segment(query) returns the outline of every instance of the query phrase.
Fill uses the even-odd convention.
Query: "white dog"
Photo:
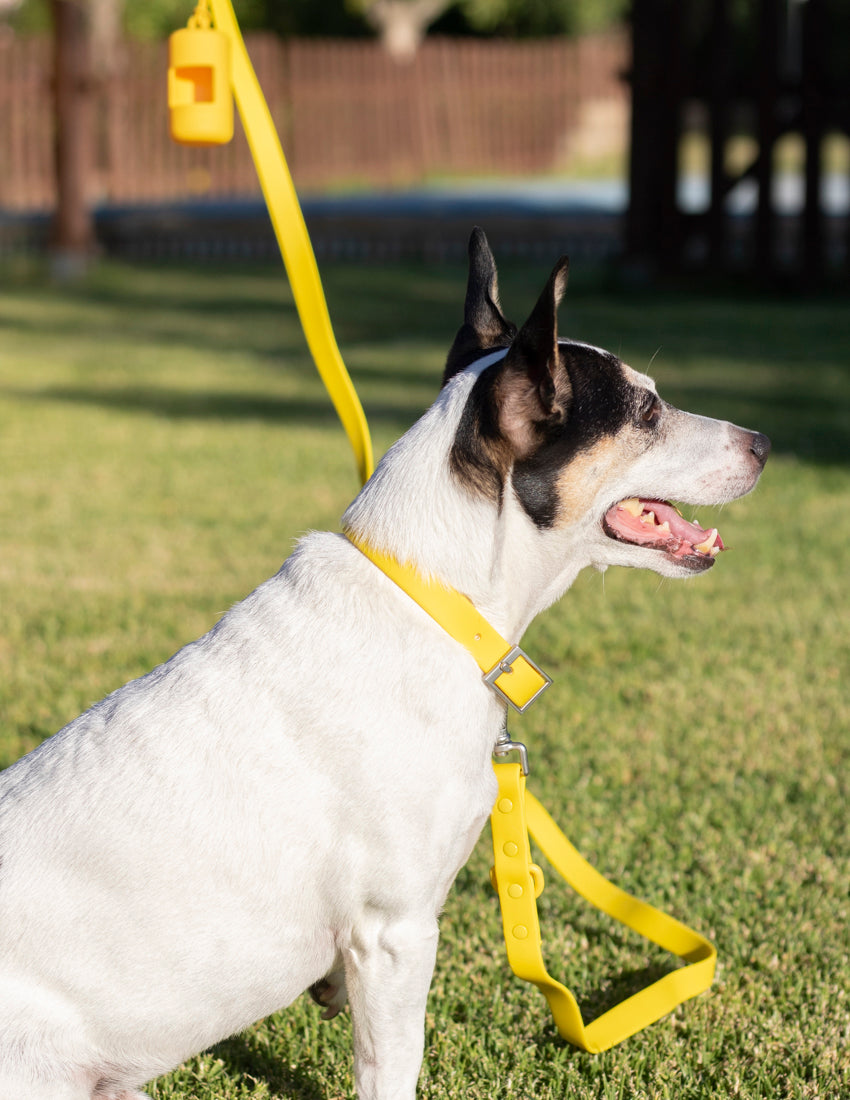
[[[343,534],[321,533],[305,537],[280,571],[162,666],[108,696],[0,776],[0,1100],[132,1100],[146,1081],[285,1005],[310,986],[331,1015],[349,1000],[354,1032],[356,1089],[363,1100],[413,1098],[423,1051],[423,1023],[443,901],[488,817],[496,792],[490,753],[505,723],[505,706],[485,685],[473,659]],[[494,261],[482,232],[473,232],[464,323],[449,354],[444,385],[436,403],[391,450],[343,518],[347,533],[465,594],[503,636],[517,642],[533,617],[560,597],[584,566],[642,566],[673,578],[705,571],[723,545],[717,533],[685,521],[665,500],[712,506],[751,491],[767,458],[770,442],[760,434],[676,410],[658,397],[653,382],[602,350],[556,337],[556,310],[566,282],[566,260],[559,261],[529,320],[519,332],[500,314]]]

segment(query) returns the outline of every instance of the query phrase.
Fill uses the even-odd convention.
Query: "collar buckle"
[[[507,703],[520,714],[525,712],[531,705],[548,687],[552,681],[531,659],[520,646],[515,645],[487,672],[482,676],[484,681],[502,701]]]

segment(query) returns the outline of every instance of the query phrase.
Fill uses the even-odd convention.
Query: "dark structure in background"
[[[792,278],[812,284],[850,275],[847,209],[830,210],[824,201],[825,151],[829,135],[850,136],[850,4],[845,0],[633,0],[633,108],[630,180],[631,197],[626,230],[626,248],[631,264],[649,273],[699,270],[752,272],[765,279]],[[682,135],[700,129],[709,148],[710,172],[707,200],[701,210],[688,209],[682,199]],[[777,154],[779,140],[795,134],[804,150],[802,195],[781,200],[782,165]],[[730,164],[731,146],[753,149],[743,166]],[[829,166],[831,178],[840,173],[849,186],[850,165]],[[749,185],[753,210],[733,201]]]
[[[632,59],[624,35],[524,43],[430,39],[410,64],[398,67],[372,43],[254,38],[249,47],[279,127],[320,255],[382,259],[462,256],[470,222],[483,222],[500,254],[548,256],[559,249],[603,264],[625,260],[628,277],[694,272],[811,287],[850,279],[850,0],[631,0]],[[50,248],[57,270],[73,273],[99,249],[124,255],[269,256],[277,251],[244,137],[219,150],[185,150],[167,140],[163,45],[118,40],[116,27],[99,27],[94,14],[121,10],[112,3],[49,0],[56,29],[52,55],[46,41],[0,38],[0,147],[8,152],[0,176],[0,253]],[[503,188],[501,194],[428,192],[386,196],[383,191],[427,178],[485,172],[526,178],[555,171],[590,134],[595,146],[612,116],[619,150],[628,106],[622,75],[627,69],[633,95],[629,210],[621,188]],[[378,195],[313,195],[309,191],[348,182],[373,185]]]
[[[56,208],[51,235],[51,252],[61,272],[67,267],[70,274],[85,264],[95,248],[95,229],[88,193],[96,135],[95,88],[91,63],[90,18],[85,6],[70,0],[50,0],[54,28],[51,89],[55,124],[54,153],[56,188]]]

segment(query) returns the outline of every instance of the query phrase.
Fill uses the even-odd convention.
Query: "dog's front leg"
[[[359,1100],[413,1100],[423,1055],[426,1002],[434,966],[438,936],[436,919],[380,921],[371,920],[353,930],[349,949],[344,953],[346,978],[353,1025],[355,1078]]]

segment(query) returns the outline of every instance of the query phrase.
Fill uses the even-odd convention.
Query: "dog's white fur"
[[[371,1100],[414,1097],[423,1048],[423,1022],[443,900],[487,819],[496,791],[490,755],[505,715],[471,658],[341,535],[321,533],[305,537],[279,572],[164,665],[103,700],[0,776],[0,1100],[131,1100],[140,1086],[193,1054],[285,1005],[328,974],[327,998],[334,1009],[348,996],[353,1020],[357,1093]],[[682,572],[662,555],[605,537],[598,520],[610,503],[624,496],[673,497],[697,504],[727,501],[750,489],[759,475],[741,428],[672,411],[663,443],[588,479],[587,507],[575,521],[541,531],[507,488],[500,503],[473,494],[449,471],[448,454],[472,386],[491,354],[450,380],[424,417],[389,451],[344,518],[350,532],[466,593],[504,636],[517,641],[534,616],[561,596],[585,565],[650,565],[672,576]]]

